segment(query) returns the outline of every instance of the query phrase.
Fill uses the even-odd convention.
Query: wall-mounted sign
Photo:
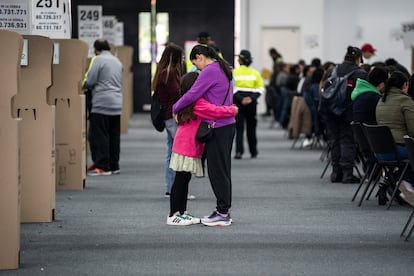
[[[52,38],[71,38],[71,7],[70,0],[31,0],[32,6],[32,27],[31,34],[37,35],[41,35],[46,36]]]
[[[414,46],[414,22],[408,22],[406,23],[402,23],[403,39],[404,44],[405,48],[410,48]]]
[[[0,0],[0,29],[4,29],[13,31],[17,32],[21,34],[28,34],[30,18],[29,15],[30,14],[29,9],[27,2],[29,0]]]
[[[89,6],[80,5],[78,8],[78,35],[79,39],[83,40],[88,43],[90,47],[89,50],[89,57],[92,57],[94,54],[93,44],[95,40],[103,37],[102,11],[102,6]]]
[[[103,38],[107,40],[110,44],[114,44],[115,41],[116,29],[115,29],[117,21],[116,16],[112,16],[104,15],[103,17],[102,15],[103,31]]]

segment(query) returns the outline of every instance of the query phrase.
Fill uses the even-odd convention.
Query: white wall
[[[402,30],[400,24],[414,21],[414,0],[408,0],[288,0],[240,0],[241,11],[239,48],[245,48],[250,50],[255,58],[252,66],[260,71],[263,65],[259,63],[263,56],[269,53],[260,53],[260,32],[262,27],[297,26],[301,28],[302,37],[301,56],[306,62],[310,62],[312,58],[317,57],[321,58],[322,62],[330,60],[338,63],[342,61],[348,45],[360,46],[366,42],[372,43],[377,50],[377,54],[384,59],[393,57],[411,71],[411,49],[405,49],[402,40],[396,40],[394,34]],[[316,47],[311,48],[307,42],[311,38],[315,38],[320,44]]]
[[[292,0],[288,1],[276,0],[241,0],[241,6],[242,12],[240,36],[241,48],[246,48],[250,50],[255,58],[253,66],[260,71],[262,67],[259,61],[262,60],[262,55],[268,56],[268,52],[264,53],[260,53],[260,37],[262,27],[300,27],[304,38],[310,35],[318,35],[319,39],[323,39],[323,16],[322,16],[324,0]],[[309,61],[313,57],[322,55],[321,47],[310,49],[302,46],[302,56]],[[273,46],[277,49],[277,45]]]

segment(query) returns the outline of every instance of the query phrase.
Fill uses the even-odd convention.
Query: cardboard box
[[[0,84],[1,82],[0,94],[0,179],[0,270],[9,269],[17,269],[19,264],[20,236],[20,228],[19,165],[18,142],[18,123],[12,116],[13,97],[18,93],[18,85],[20,74],[20,63],[23,45],[23,39],[18,33],[2,30],[0,30],[0,41],[2,41],[2,47],[0,53],[0,58],[2,66],[0,68]]]

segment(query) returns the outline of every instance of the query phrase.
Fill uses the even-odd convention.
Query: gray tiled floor
[[[172,227],[165,224],[170,202],[163,197],[163,185],[164,133],[158,133],[150,127],[148,114],[134,115],[129,132],[122,137],[121,175],[115,176],[87,178],[86,190],[79,192],[57,192],[56,221],[49,224],[22,224],[21,243],[21,265],[18,271],[0,272],[0,275],[414,275],[414,239],[410,242],[403,242],[398,236],[411,210],[406,206],[395,205],[388,211],[374,200],[366,202],[360,208],[350,201],[356,185],[330,184],[327,178],[319,179],[324,165],[319,159],[321,150],[290,149],[292,141],[287,140],[284,132],[278,129],[268,129],[269,123],[261,118],[258,126],[259,148],[259,158],[252,159],[233,160],[233,201],[232,216],[235,223],[230,227],[212,228],[199,225],[188,227]],[[207,178],[191,180],[190,192],[198,197],[189,203],[189,211],[200,216],[209,214],[216,204]]]

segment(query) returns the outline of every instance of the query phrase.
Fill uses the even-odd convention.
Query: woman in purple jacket
[[[208,169],[208,174],[213,191],[216,197],[217,202],[216,210],[210,216],[202,218],[201,222],[208,226],[225,226],[230,225],[232,221],[230,217],[229,210],[231,206],[232,194],[231,167],[231,156],[233,140],[235,133],[235,117],[228,117],[214,121],[205,119],[204,121],[214,125],[213,136],[205,145],[205,151]],[[205,45],[196,45],[192,50],[190,54],[190,59],[197,69],[201,71],[198,78],[190,90],[173,105],[173,113],[176,114],[182,109],[198,100],[199,98],[203,98],[212,104],[229,106],[232,105],[233,91],[231,67],[225,60],[219,57],[213,48]]]
[[[201,177],[204,172],[201,159],[204,148],[204,144],[196,139],[196,134],[203,117],[206,118],[216,120],[224,117],[235,116],[239,109],[234,105],[230,106],[216,105],[210,103],[203,98],[199,98],[196,102],[181,110],[177,115],[178,127],[173,144],[170,166],[176,173],[174,183],[171,190],[170,205],[170,213],[167,219],[167,225],[178,225],[182,226],[200,223],[200,219],[187,212],[187,198],[189,182],[192,174]],[[198,72],[190,72],[183,76],[181,83],[181,94],[183,95],[187,92],[198,77]]]

